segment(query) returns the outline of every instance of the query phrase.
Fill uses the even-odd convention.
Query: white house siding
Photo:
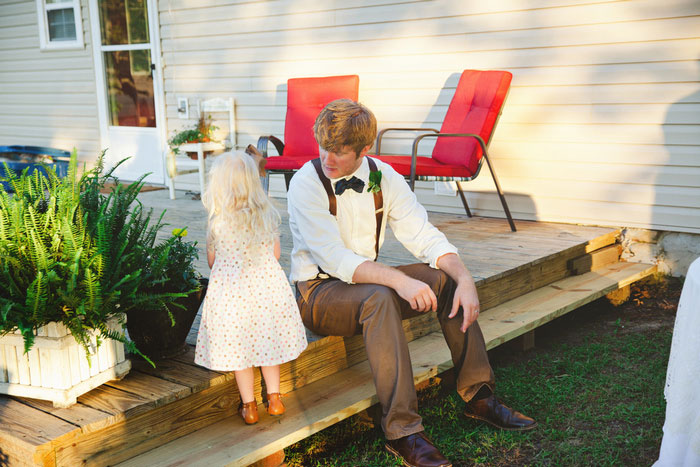
[[[493,161],[515,218],[625,226],[700,233],[700,2],[694,0],[579,1],[575,0],[509,0],[489,2],[466,0],[342,0],[316,1],[159,0],[168,126],[171,131],[184,123],[175,115],[176,96],[192,97],[235,96],[237,103],[238,145],[254,143],[260,134],[283,135],[287,79],[293,77],[359,74],[360,100],[374,110],[381,127],[422,125],[439,128],[462,69],[506,69],[514,74],[511,92],[491,146]],[[487,170],[477,180],[463,185],[477,215],[503,216]],[[463,213],[459,198],[433,195],[433,183],[419,185],[416,192],[430,210]],[[383,152],[406,153],[410,148],[410,139],[392,138],[383,145]],[[272,193],[282,196],[284,191],[278,176]],[[425,144],[421,152],[428,155],[432,146]]]
[[[75,147],[81,160],[94,160],[100,149],[95,77],[91,41],[89,17],[86,1],[81,1],[84,48],[77,50],[40,50],[37,4],[35,0],[0,0],[0,145],[14,144],[47,146],[70,150]]]

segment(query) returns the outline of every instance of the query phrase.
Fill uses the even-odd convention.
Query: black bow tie
[[[365,183],[361,180],[354,176],[349,179],[342,179],[336,182],[335,187],[335,195],[342,195],[347,188],[352,189],[359,193],[361,193],[364,187]]]

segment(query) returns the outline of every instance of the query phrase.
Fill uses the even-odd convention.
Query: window
[[[80,4],[80,0],[36,0],[39,23],[39,27],[40,45],[42,49],[59,49],[84,48]]]

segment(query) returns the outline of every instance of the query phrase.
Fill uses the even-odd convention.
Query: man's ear
[[[364,156],[367,155],[373,144],[373,143],[364,147],[361,151],[358,157]]]

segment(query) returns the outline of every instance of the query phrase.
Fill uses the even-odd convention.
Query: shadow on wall
[[[660,234],[657,242],[660,258],[668,269],[669,273],[675,276],[685,276],[692,261],[700,256],[700,178],[696,175],[700,170],[700,159],[697,154],[700,147],[700,115],[693,110],[700,104],[700,87],[669,106],[664,123],[664,140],[668,155],[667,166],[677,169],[679,176],[679,180],[676,186],[668,187],[675,192],[673,198],[675,202],[671,212],[667,212],[663,207],[668,205],[668,199],[661,199],[658,191],[661,181],[657,185],[657,192],[652,217],[654,225],[669,225],[669,229],[676,228],[688,231],[695,231],[695,233],[665,232]],[[700,82],[700,60],[696,61],[698,77]]]
[[[700,103],[700,88],[669,105],[663,124],[664,144],[668,157],[665,167],[677,175],[675,182],[669,183],[667,174],[664,179],[659,175],[655,184],[655,200],[652,209],[652,225],[667,226],[666,231],[652,231],[636,229],[627,229],[623,232],[624,256],[628,261],[641,262],[658,261],[659,271],[676,276],[685,276],[691,263],[700,256],[700,188],[700,178],[696,175],[700,169],[700,159],[697,154],[700,143],[700,115],[694,110]]]

